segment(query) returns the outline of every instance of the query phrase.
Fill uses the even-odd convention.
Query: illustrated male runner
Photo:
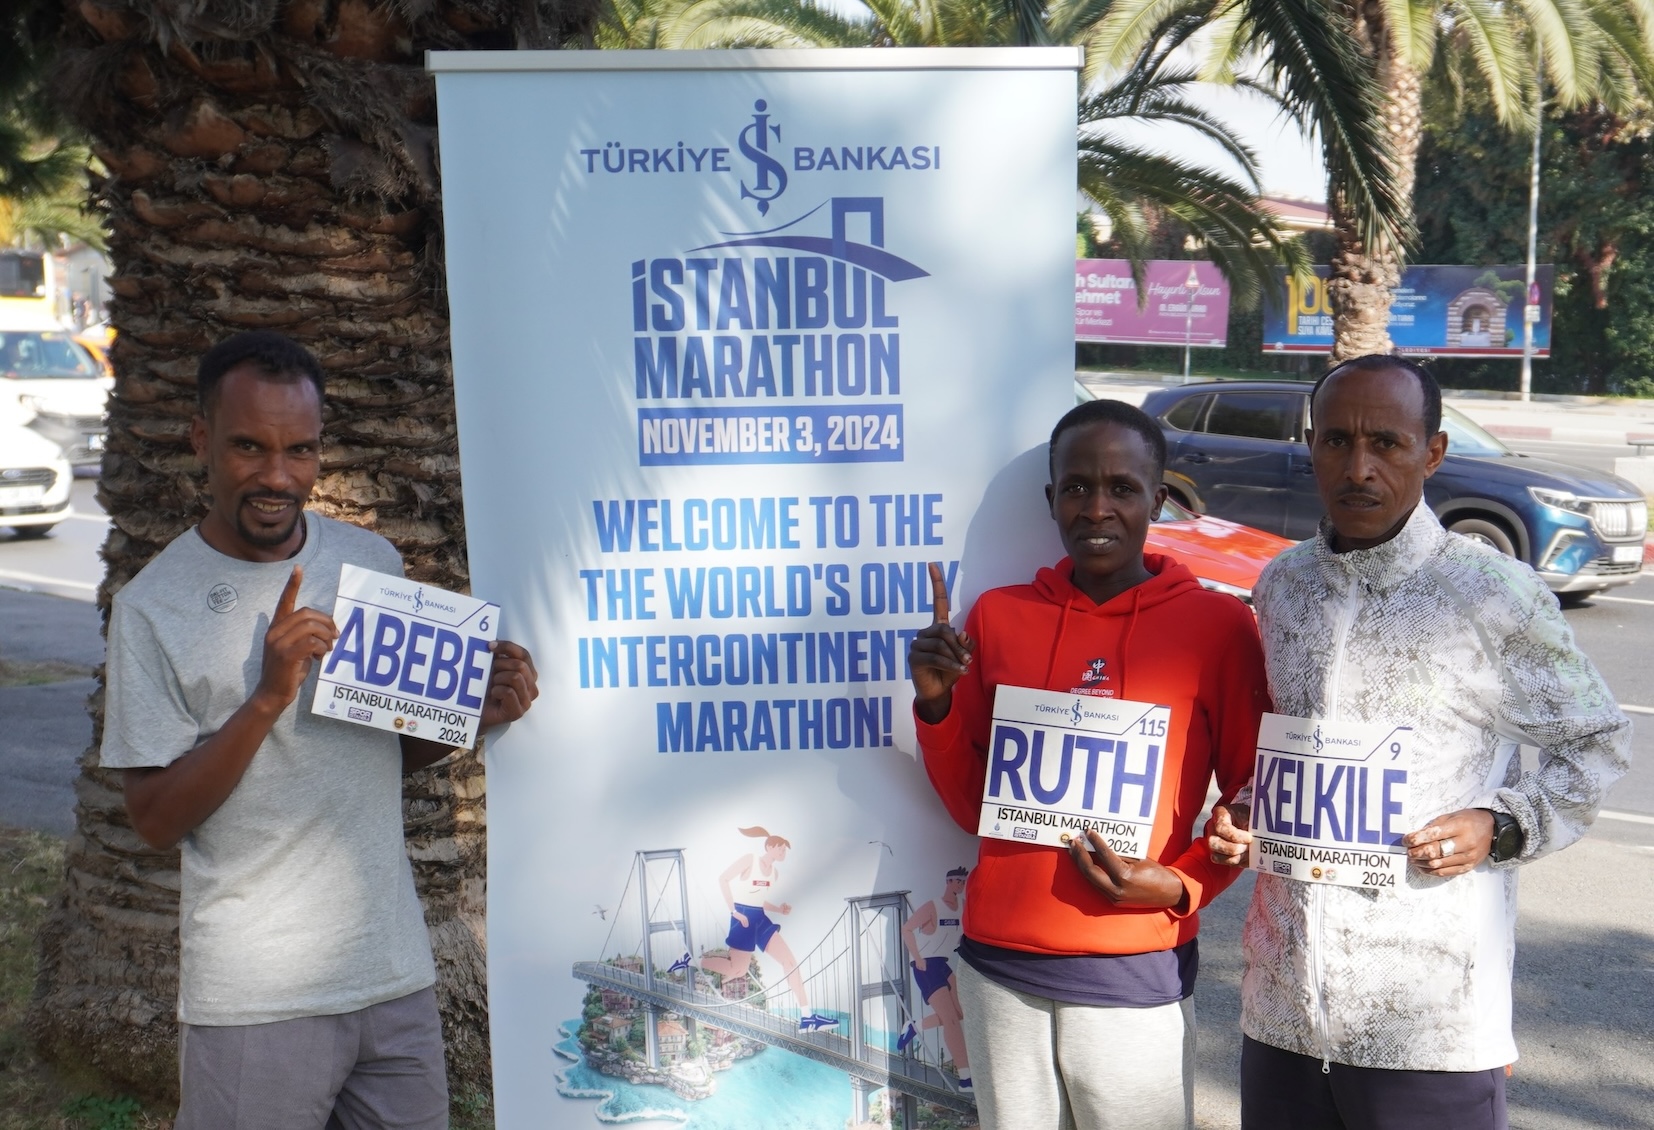
[[[963,1014],[957,997],[957,982],[950,960],[963,935],[962,926],[967,868],[961,866],[947,872],[944,894],[916,909],[902,927],[904,945],[913,959],[910,964],[923,999],[932,1012],[917,1026],[910,1022],[898,1041],[898,1051],[905,1051],[921,1031],[942,1027],[945,1046],[954,1062],[961,1090],[972,1090],[968,1057],[962,1025]]]

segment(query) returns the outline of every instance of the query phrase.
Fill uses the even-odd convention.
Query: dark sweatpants
[[[1282,1050],[1246,1037],[1243,1043],[1241,1072],[1242,1130],[1507,1130],[1504,1067],[1467,1073],[1363,1068],[1333,1063],[1325,1074],[1320,1059]]]

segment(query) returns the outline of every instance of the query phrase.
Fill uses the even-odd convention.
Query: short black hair
[[[197,373],[197,403],[202,416],[210,415],[220,383],[227,372],[243,364],[252,364],[267,378],[279,381],[307,380],[315,387],[319,403],[325,401],[325,378],[319,362],[311,352],[289,337],[273,331],[258,330],[239,333],[213,346],[200,360]]]
[[[959,866],[948,871],[946,875],[947,879],[960,878],[965,878],[968,873],[967,868],[963,866]]]
[[[1158,486],[1164,473],[1167,451],[1164,434],[1156,422],[1139,408],[1121,401],[1106,399],[1098,399],[1081,403],[1069,411],[1058,421],[1051,434],[1048,449],[1048,476],[1054,482],[1054,455],[1059,438],[1065,431],[1097,423],[1111,423],[1136,431],[1150,448],[1154,464],[1154,486]]]
[[[1423,419],[1426,440],[1440,432],[1442,416],[1442,394],[1439,384],[1431,373],[1420,364],[1404,356],[1395,354],[1369,354],[1342,362],[1332,367],[1318,379],[1312,390],[1310,399],[1312,427],[1315,401],[1323,386],[1333,376],[1351,370],[1372,372],[1393,369],[1411,374],[1420,387],[1424,400]]]

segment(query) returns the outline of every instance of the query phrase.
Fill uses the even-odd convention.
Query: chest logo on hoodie
[[[1106,659],[1099,657],[1089,661],[1081,676],[1081,685],[1090,686],[1105,681],[1108,677],[1105,673]]]

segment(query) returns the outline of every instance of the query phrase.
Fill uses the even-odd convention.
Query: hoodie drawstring
[[[1042,687],[1051,688],[1055,665],[1065,631],[1071,607],[1071,601],[1065,600],[1062,606],[1062,610],[1050,653]]]
[[[1126,655],[1138,618],[1141,602],[1142,591],[1140,585],[1133,589],[1132,609],[1121,642],[1118,660],[1119,666],[1119,684],[1118,697],[1123,700],[1130,700],[1127,691],[1126,674],[1127,670]]]

